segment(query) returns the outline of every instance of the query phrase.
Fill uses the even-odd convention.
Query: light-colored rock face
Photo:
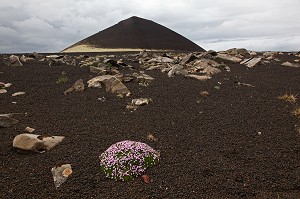
[[[23,92],[17,92],[12,94],[13,98],[15,96],[25,95],[27,93]]]
[[[184,68],[182,65],[174,65],[168,73],[168,77],[173,77],[175,75],[187,75],[188,73]]]
[[[150,100],[147,98],[141,98],[137,99],[133,99],[131,103],[138,106],[147,105],[149,104]]]
[[[285,62],[280,65],[285,66],[291,67],[298,68],[300,67],[300,64],[287,62]]]
[[[7,92],[7,90],[5,89],[0,89],[0,94],[8,93]]]
[[[76,81],[72,86],[73,87],[71,87],[64,92],[65,95],[74,91],[76,92],[80,92],[84,91],[85,87],[82,79],[80,79]]]
[[[242,64],[248,67],[248,68],[252,68],[260,63],[262,58],[249,58],[251,59],[246,59],[239,64]]]
[[[187,77],[196,79],[200,81],[205,81],[211,79],[212,77],[205,75],[201,75],[189,74],[185,76]]]
[[[23,66],[23,65],[20,60],[18,56],[14,55],[12,55],[8,58],[4,58],[3,61],[6,66]]]
[[[25,150],[28,150],[36,152],[48,150],[52,149],[52,148],[60,143],[66,137],[62,136],[43,136],[34,134],[24,133],[25,134],[20,134],[15,137],[13,141],[13,147]]]
[[[18,56],[12,55],[9,57],[11,65],[14,66],[23,66],[23,65],[20,61]]]
[[[26,127],[25,130],[25,131],[29,133],[33,133],[35,130],[35,129],[30,127]]]
[[[237,57],[226,54],[219,53],[216,57],[217,58],[222,59],[220,60],[230,61],[236,63],[238,63],[242,61],[242,59]]]
[[[91,87],[102,88],[102,84],[105,87],[106,91],[117,94],[127,95],[126,96],[130,95],[130,91],[128,89],[119,79],[114,76],[110,75],[102,75],[104,76],[99,76],[92,79],[87,82],[88,83],[88,87]]]
[[[149,63],[153,63],[151,62],[157,63],[155,62],[162,63],[173,63],[174,61],[174,60],[168,57],[166,57],[158,56],[158,57],[150,59],[148,62]]]
[[[233,49],[229,49],[225,51],[227,54],[237,56],[237,55],[246,56],[250,55],[248,51],[246,49],[242,48],[231,48]]]

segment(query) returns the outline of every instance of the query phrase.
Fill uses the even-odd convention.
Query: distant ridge
[[[177,33],[161,25],[150,20],[145,19],[134,16],[122,21],[117,24],[110,27],[82,40],[67,48],[61,52],[92,52],[125,51],[137,51],[143,49],[149,50],[153,50],[188,51],[201,51],[199,52],[206,51],[199,46],[188,39]]]

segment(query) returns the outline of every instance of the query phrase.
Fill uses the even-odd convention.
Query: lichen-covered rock
[[[25,133],[24,133],[16,136],[13,141],[13,147],[25,150],[28,150],[36,152],[49,150],[60,143],[66,137],[62,136],[45,136],[33,134]]]
[[[130,91],[128,89],[117,77],[110,75],[102,75],[104,76],[99,76],[92,79],[87,82],[89,87],[103,88],[101,87],[104,86],[106,90],[106,91],[117,94],[122,94],[128,96],[130,95]]]

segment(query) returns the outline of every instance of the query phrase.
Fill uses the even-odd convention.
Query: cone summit
[[[199,52],[206,51],[199,46],[188,39],[177,33],[161,25],[150,20],[145,19],[133,16],[97,33],[78,42],[62,51],[63,52],[103,52],[126,51],[139,51],[144,49],[148,50],[159,51],[201,51]]]

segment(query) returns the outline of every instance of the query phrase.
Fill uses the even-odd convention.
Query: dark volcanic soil
[[[145,71],[156,80],[147,87],[143,87],[134,82],[126,83],[133,96],[121,99],[103,89],[87,88],[83,93],[72,93],[66,96],[62,93],[77,80],[83,78],[86,86],[86,81],[95,76],[88,69],[71,66],[49,66],[43,62],[32,61],[25,63],[23,67],[5,67],[0,59],[0,81],[13,83],[6,94],[0,94],[1,109],[0,114],[9,113],[21,113],[15,116],[20,122],[12,127],[0,129],[0,198],[152,198],[300,198],[300,135],[296,125],[300,125],[300,119],[290,114],[297,105],[276,99],[286,93],[300,94],[300,69],[280,66],[280,63],[263,65],[250,69],[238,64],[229,65],[232,72],[223,72],[204,82],[179,76],[169,78],[159,71]],[[159,164],[146,171],[153,181],[150,185],[143,183],[141,178],[126,182],[119,182],[106,178],[99,168],[99,155],[114,143],[127,139],[146,143],[161,152],[161,160]],[[21,151],[13,148],[12,143],[15,136],[23,132],[26,126],[36,128],[35,134],[47,133],[66,136],[63,142],[51,150],[42,154]],[[60,188],[55,189],[50,169],[60,163],[71,163],[74,172]],[[153,103],[131,112],[125,108],[132,98],[147,97],[153,99]],[[64,70],[70,80],[64,84],[57,84],[56,80]],[[157,143],[146,139],[150,132],[158,138]],[[13,97],[11,93],[25,91],[26,95]],[[238,85],[235,81],[251,84],[256,88]],[[199,95],[204,89],[211,94],[206,98]],[[96,100],[101,97],[107,97],[105,102]],[[285,59],[296,59],[285,55]],[[220,89],[214,89],[219,84]]]

